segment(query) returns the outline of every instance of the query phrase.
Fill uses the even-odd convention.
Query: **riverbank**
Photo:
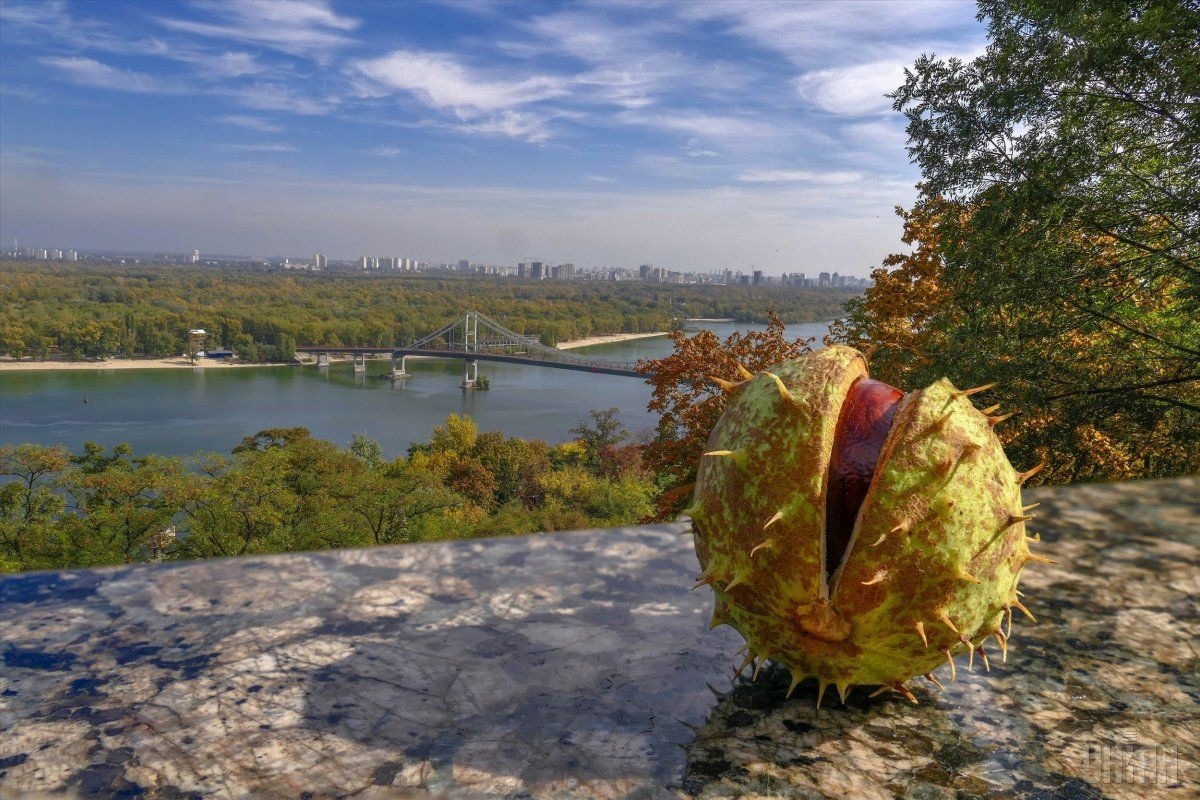
[[[650,332],[646,333],[627,333],[596,336],[559,343],[556,347],[561,350],[573,349],[601,344],[607,344],[634,340],[667,336],[669,332]]]
[[[72,361],[60,359],[50,359],[43,361],[28,359],[17,361],[7,356],[0,356],[0,372],[20,371],[73,370],[115,370],[138,369],[223,369],[251,367],[286,366],[280,364],[232,363],[224,359],[214,359],[200,358],[193,364],[185,357],[179,357],[159,359],[148,358],[136,359],[112,359],[101,361]]]

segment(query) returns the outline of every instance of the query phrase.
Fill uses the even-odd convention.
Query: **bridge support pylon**
[[[330,355],[326,352],[318,352],[316,355],[316,363],[318,367],[329,367],[330,363]]]
[[[392,380],[404,379],[408,376],[406,368],[406,364],[407,356],[401,356],[398,362],[394,352],[391,357],[391,371],[390,376]]]
[[[353,369],[354,373],[366,371],[366,355],[365,353],[360,356],[358,355],[352,355]]]
[[[461,387],[464,391],[476,389],[478,380],[478,361],[473,359],[464,361],[464,379]]]

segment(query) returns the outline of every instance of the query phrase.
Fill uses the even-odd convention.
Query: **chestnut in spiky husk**
[[[831,683],[843,698],[853,684],[894,690],[917,702],[903,681],[920,674],[937,683],[933,670],[947,663],[953,676],[955,654],[980,655],[987,666],[985,639],[994,637],[1005,654],[1014,607],[1029,615],[1018,598],[1017,583],[1025,563],[1043,558],[1029,553],[1020,485],[1040,467],[1023,474],[1011,467],[992,428],[999,419],[976,409],[969,396],[990,387],[959,391],[945,379],[907,394],[869,378],[865,357],[852,347],[832,346],[789,361],[735,384],[718,380],[730,397],[700,464],[690,515],[702,573],[696,586],[711,585],[717,601],[712,625],[729,624],[745,637],[749,653],[739,672],[758,659],[783,663],[793,675],[789,694],[808,676],[818,679],[818,702]]]

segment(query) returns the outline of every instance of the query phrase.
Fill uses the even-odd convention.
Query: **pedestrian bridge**
[[[355,370],[365,370],[366,355],[391,355],[393,378],[407,377],[407,357],[412,356],[459,359],[464,361],[464,388],[475,388],[478,361],[524,364],[609,375],[644,377],[636,368],[636,363],[590,358],[576,355],[542,344],[537,337],[517,333],[479,312],[469,311],[448,324],[408,345],[393,347],[349,347],[330,345],[298,346],[295,351],[317,355],[318,364],[327,363],[331,355],[349,355],[353,357]]]

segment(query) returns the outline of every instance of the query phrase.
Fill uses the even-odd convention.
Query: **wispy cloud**
[[[431,108],[450,111],[465,119],[489,112],[515,108],[566,94],[565,81],[556,77],[541,75],[518,79],[502,80],[474,73],[446,53],[397,50],[381,58],[354,62],[352,69],[372,81],[379,89],[409,93]]]
[[[210,80],[258,75],[268,70],[267,65],[261,62],[254,54],[236,51],[216,52],[203,48],[181,45],[177,42],[167,43],[159,39],[150,39],[142,45],[145,52],[184,63],[195,69],[198,77]]]
[[[692,110],[664,110],[651,112],[637,111],[622,112],[616,116],[619,121],[629,124],[683,134],[707,141],[719,141],[740,140],[768,135],[772,132],[771,127],[766,121],[757,118],[733,116]]]
[[[218,117],[217,121],[223,123],[236,126],[263,133],[278,133],[283,131],[284,127],[259,117],[248,115],[243,115],[231,114]]]
[[[332,112],[339,102],[336,97],[313,97],[305,95],[284,84],[274,83],[257,83],[231,89],[226,93],[240,104],[248,108],[269,111],[283,111],[301,115],[323,115]]]
[[[871,50],[891,52],[901,48],[906,52],[954,39],[970,28],[982,39],[982,31],[974,21],[975,4],[950,0],[925,0],[905,2],[875,2],[871,0],[849,0],[834,3],[764,2],[748,3],[741,0],[709,0],[702,3],[683,4],[671,7],[686,20],[725,24],[729,31],[763,48],[777,53],[805,69],[845,60],[847,55]]]
[[[856,172],[848,171],[817,171],[794,169],[752,169],[741,172],[738,177],[739,181],[749,183],[806,183],[845,184],[857,182],[862,179],[862,175]]]
[[[224,0],[220,2],[196,2],[194,6],[216,18],[212,22],[162,16],[156,21],[166,29],[203,36],[261,45],[320,61],[325,59],[329,48],[340,48],[355,42],[348,34],[359,28],[360,20],[336,13],[328,3],[321,0]]]
[[[547,124],[552,117],[536,113],[510,110],[505,110],[475,122],[463,123],[455,126],[458,130],[470,133],[489,135],[501,135],[534,143],[540,143],[550,139],[550,130]]]
[[[174,93],[181,90],[179,86],[151,75],[131,70],[116,68],[91,58],[74,56],[75,57],[43,57],[40,62],[60,71],[66,79],[78,84],[91,87],[138,93]]]
[[[238,152],[263,153],[284,153],[297,152],[298,148],[293,145],[285,143],[229,143],[217,145],[217,149]]]
[[[394,158],[403,152],[400,148],[393,146],[380,146],[367,151],[372,155],[384,158]]]

